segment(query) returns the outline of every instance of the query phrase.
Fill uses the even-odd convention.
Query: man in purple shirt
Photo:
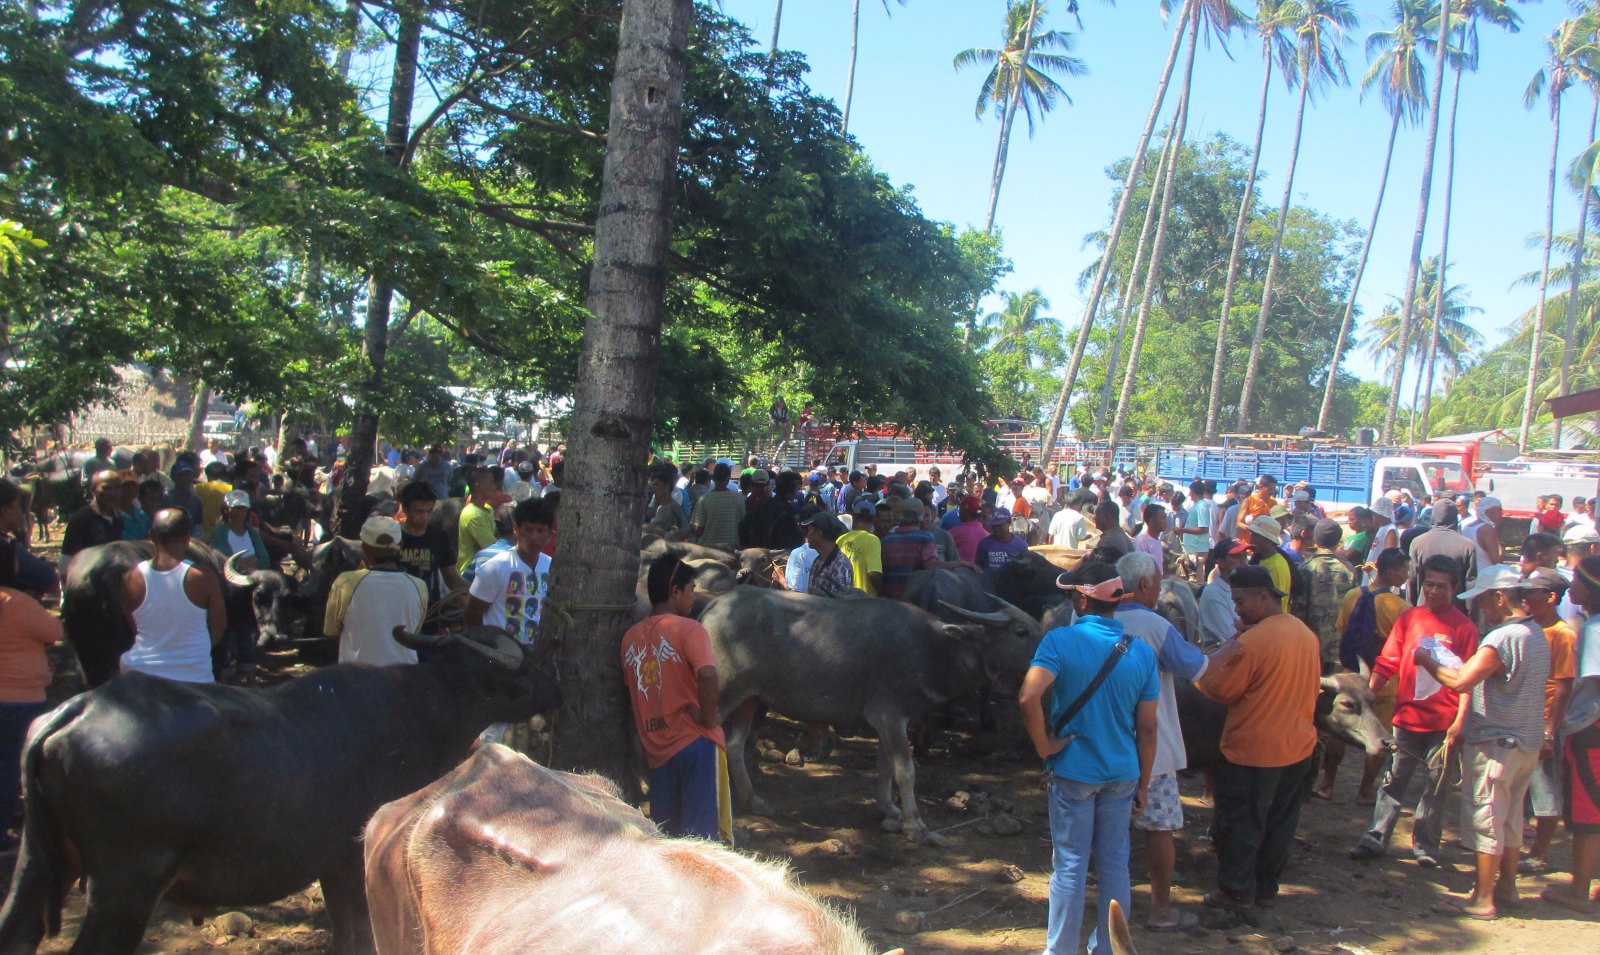
[[[1026,541],[1012,532],[1011,525],[1012,514],[1008,508],[999,507],[992,512],[986,523],[990,534],[978,543],[974,561],[983,572],[992,573],[1009,563],[1013,558],[1027,550]]]

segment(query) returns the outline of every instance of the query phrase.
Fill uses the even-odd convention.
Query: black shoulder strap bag
[[[1121,659],[1128,654],[1132,637],[1125,632],[1109,653],[1096,674],[1084,689],[1063,712],[1054,725],[1052,735],[1058,738],[1063,738],[1063,731],[1095,694]],[[1076,738],[1074,734],[1066,737],[1069,741]]]

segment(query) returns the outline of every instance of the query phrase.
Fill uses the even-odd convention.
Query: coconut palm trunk
[[[842,114],[841,133],[848,132],[857,62],[860,12],[860,0],[852,0],[852,25],[848,67]]]
[[[1454,67],[1452,98],[1446,144],[1443,205],[1441,212],[1441,246],[1429,342],[1423,358],[1424,362],[1421,408],[1419,413],[1414,407],[1414,440],[1427,440],[1432,407],[1432,395],[1442,327],[1444,322],[1445,290],[1449,288],[1447,280],[1450,228],[1452,219],[1453,185],[1458,107],[1463,68],[1462,58],[1458,57]]]
[[[1133,187],[1137,180],[1175,68],[1186,25],[1191,17],[1196,16],[1195,0],[1191,0],[1183,7],[1144,128],[1134,152],[1108,236],[1106,249],[1097,268],[1090,295],[1055,405],[1041,441],[1040,461],[1052,461],[1051,452],[1058,437],[1105,288],[1110,275],[1116,247],[1125,224],[1132,199]]]
[[[769,55],[769,59],[774,59],[779,48],[779,43],[784,0],[775,0],[774,16]]]
[[[1272,77],[1273,59],[1270,39],[1263,39],[1264,68],[1258,110],[1258,122],[1251,157],[1251,163],[1236,219],[1224,289],[1215,348],[1204,430],[1204,441],[1214,441],[1217,435],[1225,373],[1225,360],[1232,303],[1250,213],[1254,205],[1255,183],[1258,173]]]
[[[638,773],[632,763],[633,732],[618,647],[632,616],[639,557],[637,507],[652,430],[690,24],[693,18],[693,0],[625,0],[612,86],[606,151],[595,232],[588,309],[575,389],[565,491],[540,644],[560,646],[558,673],[565,697],[554,726],[555,764],[603,773],[636,794]]]
[[[1310,76],[1303,72],[1290,160],[1285,176],[1284,190],[1275,225],[1261,303],[1253,336],[1241,391],[1237,420],[1239,431],[1245,431],[1250,423],[1251,407],[1260,365],[1262,347],[1270,320],[1276,287],[1277,274],[1280,264],[1282,241],[1293,196],[1293,186],[1311,81]]]
[[[1109,439],[1112,455],[1124,434],[1128,410],[1137,376],[1140,355],[1167,239],[1169,215],[1172,207],[1186,126],[1195,57],[1198,41],[1199,17],[1190,20],[1190,39],[1186,58],[1184,82],[1169,140],[1164,181],[1160,184],[1162,196],[1151,254],[1121,389]]]
[[[1373,242],[1387,187],[1402,112],[1396,109],[1393,116],[1377,196],[1351,284],[1332,356],[1316,426],[1320,432],[1327,429],[1337,382],[1337,372],[1345,352],[1353,325],[1356,302]]]
[[[1570,393],[1571,365],[1577,350],[1576,344],[1579,290],[1582,279],[1587,223],[1593,192],[1592,180],[1586,176],[1583,186],[1577,238],[1569,278],[1570,285],[1566,305],[1562,353],[1558,384],[1558,395],[1565,396]],[[1600,90],[1591,89],[1594,99],[1589,127],[1589,143],[1595,141],[1600,113]],[[1556,417],[1554,421],[1553,445],[1559,448],[1562,438],[1562,419]]]
[[[1551,141],[1539,287],[1529,345],[1529,365],[1518,440],[1519,453],[1527,453],[1537,407],[1536,389],[1539,383],[1540,349],[1544,334],[1546,305],[1553,238],[1553,223],[1560,136],[1560,90],[1552,85],[1551,94]]]
[[[985,223],[985,232],[992,232],[997,208],[998,198],[1006,169],[1010,137],[1016,112],[1021,102],[1034,38],[1035,26],[1041,0],[1031,0],[1020,63],[1013,75],[1013,86],[1006,103],[1002,119],[993,170]]]
[[[1387,443],[1393,440],[1400,396],[1413,322],[1417,281],[1429,209],[1434,161],[1441,110],[1445,62],[1452,17],[1449,2],[1441,5],[1431,88],[1429,117],[1423,152],[1418,211],[1407,267],[1407,276],[1401,303],[1401,318],[1395,362],[1381,438]]]

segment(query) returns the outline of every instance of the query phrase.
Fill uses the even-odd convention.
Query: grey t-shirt
[[[1524,619],[1510,621],[1492,631],[1480,641],[1479,650],[1491,647],[1499,656],[1506,671],[1481,682],[1472,691],[1464,728],[1465,739],[1471,743],[1481,743],[1503,738],[1514,739],[1519,747],[1531,751],[1539,750],[1543,738],[1545,689],[1550,667],[1549,644],[1540,627]]]

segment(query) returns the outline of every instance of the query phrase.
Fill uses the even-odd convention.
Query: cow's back
[[[867,952],[865,940],[839,917],[795,887],[783,868],[752,860],[709,842],[666,839],[605,780],[550,771],[501,746],[483,747],[450,774],[421,791],[381,808],[366,829],[366,873],[375,939],[384,955],[491,955],[530,952],[733,953]]]

